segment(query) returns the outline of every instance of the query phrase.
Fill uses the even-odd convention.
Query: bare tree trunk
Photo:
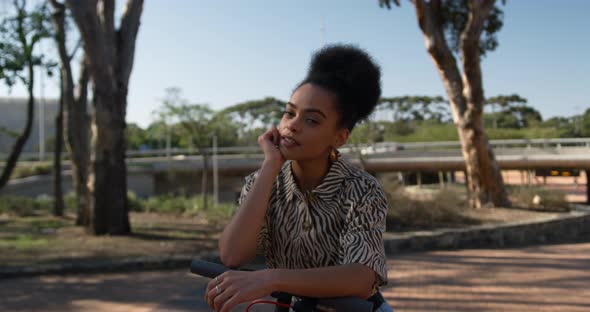
[[[80,74],[78,81],[78,89],[76,98],[68,101],[67,114],[67,128],[68,144],[72,161],[72,172],[73,186],[76,192],[77,212],[76,224],[83,226],[90,226],[91,216],[91,210],[90,203],[92,199],[89,187],[90,153],[90,119],[88,111],[88,96],[87,92],[89,77],[89,70],[87,62],[84,58],[81,65]]]
[[[83,40],[94,88],[93,140],[94,150],[92,154],[92,171],[89,177],[90,190],[92,197],[90,204],[92,213],[90,230],[96,235],[109,234],[127,234],[131,231],[128,213],[125,153],[126,101],[129,78],[132,69],[135,45],[143,4],[143,0],[128,0],[126,11],[122,15],[119,30],[115,29],[114,16],[114,0],[102,0],[99,13],[98,0],[80,1],[67,0]]]
[[[32,63],[29,59],[27,63],[29,79],[29,83],[27,87],[29,97],[27,105],[27,118],[25,127],[22,133],[17,139],[6,162],[0,177],[0,189],[2,189],[7,183],[17,163],[22,150],[28,139],[32,130],[32,124],[34,117],[34,103],[35,101],[33,92],[34,88],[34,72]]]
[[[439,72],[449,99],[453,115],[453,119],[458,131],[466,166],[466,175],[469,192],[469,199],[471,206],[477,208],[490,205],[499,206],[510,206],[501,174],[483,127],[483,110],[484,98],[480,65],[479,42],[484,23],[494,5],[494,1],[469,1],[470,10],[468,23],[461,36],[461,48],[462,62],[464,73],[461,75],[454,57],[448,46],[441,26],[440,1],[433,1],[415,0],[415,4],[418,23],[424,35],[425,45]]]
[[[92,162],[93,166],[91,192],[94,196],[93,208],[93,233],[98,234],[124,234],[129,233],[131,229],[128,217],[127,192],[125,153],[126,147],[124,134],[126,125],[124,115],[120,113],[115,105],[121,101],[112,90],[101,90],[101,84],[95,82],[94,96],[96,109],[94,116],[95,131],[94,136],[95,144]]]
[[[202,148],[203,161],[202,180],[202,188],[201,192],[203,197],[203,210],[206,211],[208,210],[208,181],[207,177],[208,165],[208,156],[207,152],[205,148]]]
[[[62,172],[61,155],[63,143],[63,123],[64,105],[64,101],[63,96],[60,95],[58,112],[55,121],[56,131],[55,136],[54,159],[54,203],[53,212],[54,216],[64,216],[64,203],[62,185]],[[63,81],[63,75],[59,78]]]
[[[61,63],[61,71],[62,79],[60,89],[63,103],[66,122],[65,124],[66,140],[71,162],[72,174],[72,182],[76,197],[77,210],[76,225],[89,226],[90,223],[89,190],[87,185],[90,156],[89,142],[90,138],[90,121],[87,110],[87,87],[89,78],[88,67],[85,56],[83,58],[78,85],[77,99],[74,93],[75,86],[74,86],[71,62],[73,55],[68,55],[66,47],[65,13],[66,9],[65,5],[55,0],[50,0],[51,4],[53,8],[52,19],[56,35],[55,40]]]
[[[588,205],[590,205],[590,169],[586,169],[582,170],[584,171],[586,179],[586,202],[584,202]]]

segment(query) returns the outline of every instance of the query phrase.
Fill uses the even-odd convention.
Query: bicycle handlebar
[[[302,301],[307,301],[306,307],[307,306],[311,305],[311,311],[325,311],[348,312],[371,312],[373,309],[373,303],[369,301],[358,298],[352,297],[324,298],[314,298],[302,297]],[[227,271],[232,269],[220,264],[196,259],[194,259],[191,263],[190,271],[195,274],[209,278],[213,278]],[[292,295],[290,294],[279,292],[274,292],[270,295],[275,298],[284,297],[285,295],[290,296]]]

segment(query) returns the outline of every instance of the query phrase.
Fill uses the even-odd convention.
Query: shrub
[[[514,207],[543,211],[554,212],[566,212],[570,210],[570,206],[566,199],[566,194],[559,190],[553,190],[544,188],[540,186],[511,186],[509,189],[510,198],[512,201]]]
[[[165,194],[151,197],[145,200],[140,200],[138,201],[141,211],[163,213],[190,214],[196,214],[205,215],[209,217],[230,217],[234,212],[236,208],[236,205],[232,203],[220,203],[217,205],[214,204],[212,196],[208,196],[208,208],[205,212],[203,208],[203,197],[200,195],[187,197],[182,195]]]
[[[52,172],[52,163],[35,163],[31,165],[17,165],[12,172],[11,179],[17,179],[31,176],[40,175],[46,175]]]
[[[52,208],[53,200],[49,198],[43,197],[36,199],[20,196],[6,195],[4,196],[0,196],[0,214],[5,214],[9,215],[22,217],[39,215],[46,214],[50,212]]]
[[[387,218],[387,226],[388,230],[402,229],[425,229],[439,227],[457,227],[466,225],[479,224],[478,220],[465,216],[463,212],[470,209],[463,195],[456,189],[447,187],[440,191],[430,192],[431,193],[421,199],[415,198],[407,193],[404,187],[398,183],[390,180],[381,182],[388,198],[389,206],[389,210]],[[423,189],[425,194],[427,189]]]

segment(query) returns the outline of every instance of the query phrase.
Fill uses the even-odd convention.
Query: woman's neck
[[[327,173],[330,167],[331,163],[327,155],[326,157],[321,157],[317,159],[312,160],[300,161],[292,161],[292,168],[295,179],[297,184],[302,192],[310,191],[320,185]]]

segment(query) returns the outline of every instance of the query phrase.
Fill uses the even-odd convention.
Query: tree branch
[[[54,9],[59,11],[60,10],[65,10],[65,6],[64,4],[59,2],[55,0],[49,0],[50,3]]]
[[[93,76],[98,80],[105,81],[110,81],[114,84],[115,82],[112,76],[112,70],[107,51],[108,47],[105,38],[100,19],[97,10],[97,0],[78,1],[76,0],[67,0],[68,5],[76,22],[82,38],[84,42],[84,50],[87,55]]]
[[[73,59],[77,52],[80,47],[81,47],[82,43],[82,39],[81,38],[77,41],[76,45],[72,51],[72,52],[68,57],[69,61],[71,61]]]
[[[53,8],[52,16],[52,20],[56,33],[54,38],[56,43],[59,56],[61,61],[62,81],[62,87],[62,96],[65,101],[67,109],[71,109],[71,105],[70,101],[73,100],[73,84],[72,73],[70,63],[70,59],[67,53],[66,44],[65,15],[65,6],[57,1],[55,0],[51,0],[50,2]]]
[[[99,16],[101,17],[104,37],[107,45],[112,46],[110,45],[116,46],[116,37],[114,17],[115,9],[115,0],[101,0],[102,6]],[[106,49],[105,52],[108,53],[109,63],[114,63],[113,61],[117,57],[117,53],[115,49]]]
[[[90,77],[90,71],[88,57],[85,53],[82,59],[80,66],[80,72],[78,80],[78,88],[77,92],[76,105],[79,105],[81,107],[86,107],[87,103],[88,91],[88,85]]]
[[[440,5],[439,1],[434,0],[428,3],[423,0],[415,0],[414,2],[418,23],[423,33],[426,48],[431,57],[434,62],[443,81],[444,87],[450,100],[453,116],[455,123],[460,122],[462,116],[466,109],[466,102],[463,93],[463,83],[457,63],[446,41],[443,28],[440,24],[441,19]]]
[[[118,36],[118,58],[119,62],[118,82],[126,87],[129,80],[129,77],[133,66],[135,45],[138,31],[140,24],[140,19],[143,7],[143,0],[128,0],[125,11],[122,17],[121,24]]]
[[[469,106],[473,105],[472,109],[479,111],[483,110],[484,96],[483,92],[480,59],[479,43],[484,24],[489,15],[491,10],[494,6],[495,0],[484,0],[482,1],[468,1],[469,11],[467,24],[461,35],[461,51],[462,57],[463,75],[462,79],[465,86],[464,95]]]

